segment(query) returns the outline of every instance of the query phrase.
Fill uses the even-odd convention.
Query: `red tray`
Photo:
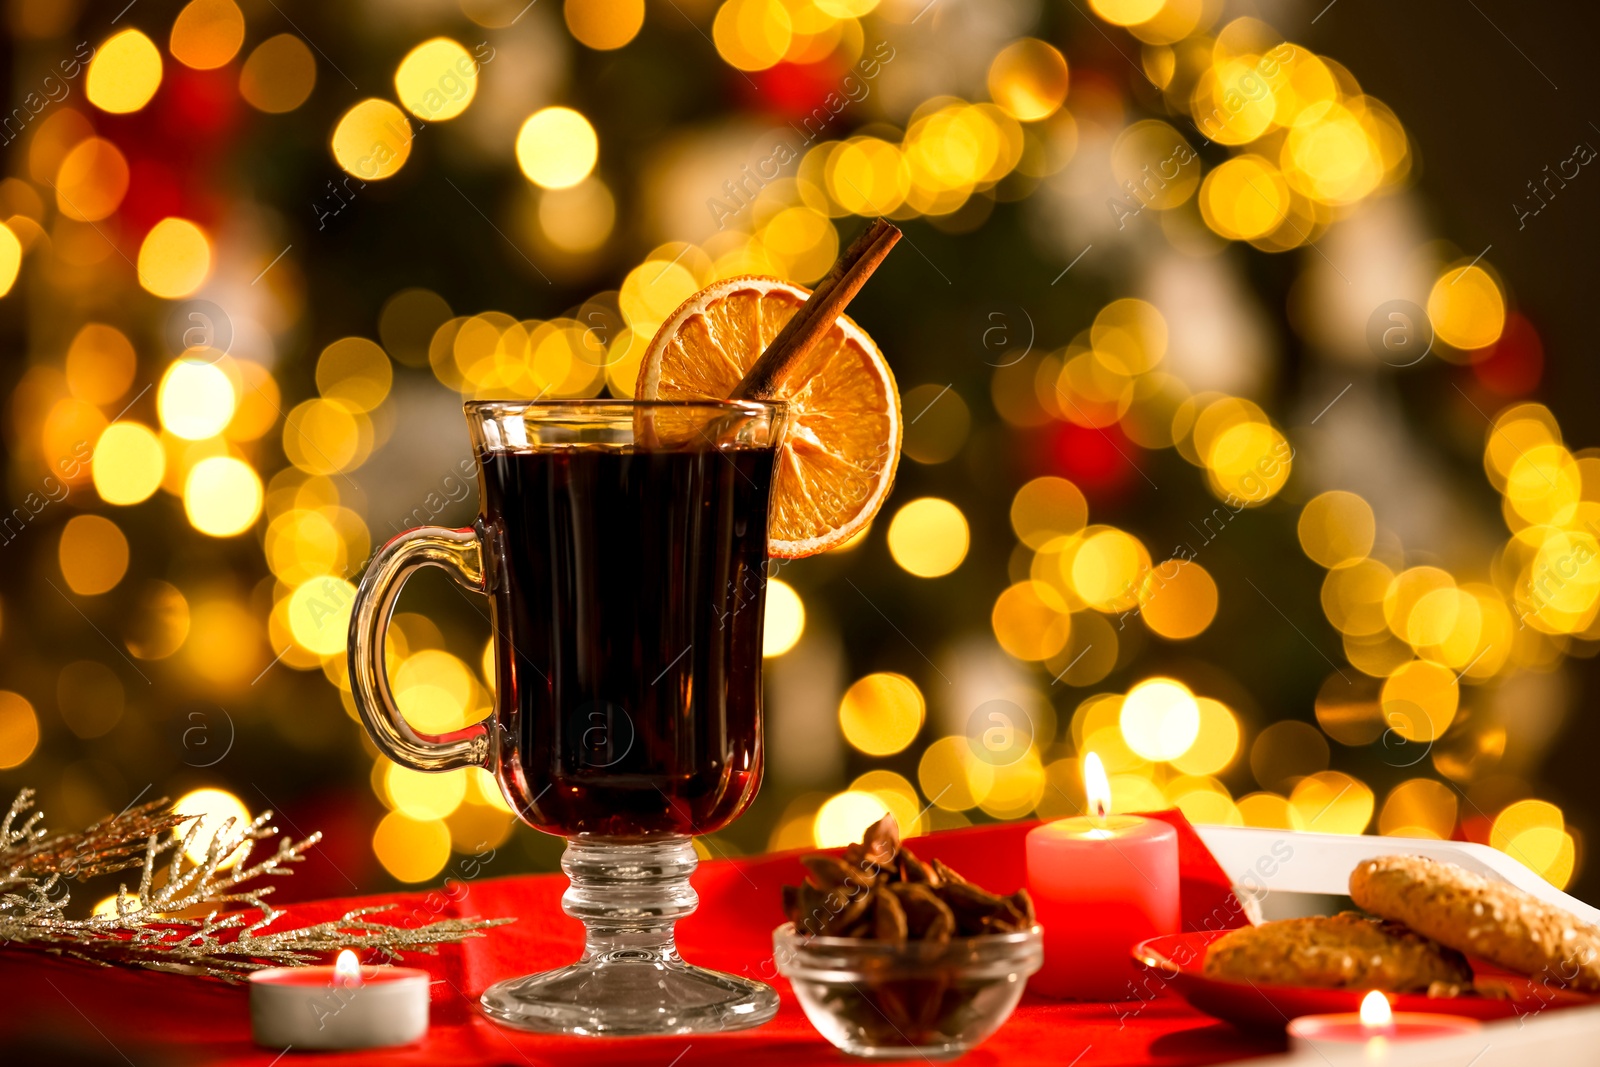
[[[1160,982],[1202,1012],[1247,1029],[1283,1029],[1290,1019],[1304,1015],[1357,1011],[1366,990],[1334,989],[1261,984],[1223,980],[1204,976],[1203,965],[1208,945],[1229,931],[1204,931],[1154,937],[1133,946],[1132,954],[1148,975],[1152,985]],[[1547,986],[1529,978],[1508,973],[1476,960],[1472,963],[1480,984],[1502,988],[1508,996],[1430,997],[1424,994],[1396,994],[1389,997],[1395,1011],[1430,1012],[1490,1020],[1534,1014],[1547,1009],[1595,1003],[1599,998]]]

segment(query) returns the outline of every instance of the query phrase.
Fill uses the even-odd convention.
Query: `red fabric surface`
[[[850,1063],[815,1033],[772,964],[771,930],[782,922],[779,886],[799,881],[804,872],[794,852],[702,864],[693,880],[701,898],[698,912],[678,926],[680,950],[690,962],[770,982],[781,993],[780,1013],[757,1030],[706,1036],[626,1039],[561,1038],[510,1031],[486,1020],[475,1007],[481,990],[496,981],[572,962],[581,950],[581,926],[559,910],[566,880],[561,874],[480,880],[455,889],[454,898],[426,892],[295,904],[281,925],[323,921],[361,904],[394,903],[398,910],[386,921],[415,922],[436,916],[519,917],[519,921],[457,946],[442,946],[437,956],[408,954],[405,965],[427,968],[434,976],[431,1032],[425,1041],[409,1048],[345,1053],[293,1053],[281,1063],[313,1062],[355,1067],[377,1064],[494,1067],[498,1065],[725,1064],[729,1055],[767,1064]],[[247,989],[203,979],[93,966],[20,949],[0,950],[0,1039],[46,1048],[66,1042],[109,1063],[199,1063],[262,1067],[278,1062],[279,1050],[258,1049],[250,1042]],[[1117,1005],[1052,1001],[1029,994],[1003,1028],[961,1062],[973,1064],[1188,1067],[1283,1050],[1282,1038],[1241,1033],[1166,995]],[[1024,883],[1023,837],[1033,824],[1004,824],[946,832],[910,842],[923,858],[938,858],[990,889],[1007,893]],[[1179,828],[1184,927],[1220,929],[1244,924],[1224,874],[1180,814],[1157,814]]]

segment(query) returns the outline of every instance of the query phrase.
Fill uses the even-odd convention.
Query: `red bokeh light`
[[[788,121],[797,121],[811,116],[819,109],[831,119],[834,114],[829,101],[830,93],[836,97],[831,103],[841,110],[851,104],[841,87],[844,70],[831,63],[804,64],[780,63],[763,71],[752,72],[749,76],[755,87],[753,92],[749,83],[744,83],[749,107],[772,113]]]
[[[1055,472],[1075,482],[1087,492],[1115,493],[1137,475],[1132,458],[1138,447],[1126,437],[1119,425],[1114,423],[1104,428],[1092,428],[1065,421],[1054,429],[1050,449],[1050,457]]]
[[[1473,365],[1474,372],[1484,387],[1503,396],[1518,396],[1532,392],[1540,383],[1544,365],[1544,353],[1541,339],[1530,321],[1518,313],[1511,313],[1499,341],[1485,351]]]

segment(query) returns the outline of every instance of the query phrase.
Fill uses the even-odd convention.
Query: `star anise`
[[[924,862],[901,843],[898,824],[890,814],[867,828],[860,843],[847,846],[841,855],[815,854],[801,858],[809,876],[798,886],[784,886],[784,908],[797,930],[813,935],[853,937],[899,942],[911,940],[945,942],[953,938],[1029,930],[1034,924],[1034,908],[1025,888],[1003,897],[973,884],[939,860]]]

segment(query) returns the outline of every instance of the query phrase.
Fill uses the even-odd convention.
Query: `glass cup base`
[[[762,1025],[776,1014],[779,998],[769,986],[673,960],[613,959],[586,962],[552,971],[498,983],[486,990],[481,999],[483,1011],[498,1023],[524,1030],[581,1035],[642,1036],[736,1031]]]
[[[693,912],[699,900],[688,879],[699,862],[690,837],[669,837],[641,842],[571,837],[561,863],[571,883],[563,897],[563,911],[586,924],[586,942],[582,958],[574,965],[497,983],[486,990],[479,1001],[486,1015],[504,1025],[532,1031],[585,1035],[643,1036],[733,1031],[759,1026],[777,1014],[778,996],[770,987],[754,981],[690,965],[678,956],[673,933],[675,922]]]

